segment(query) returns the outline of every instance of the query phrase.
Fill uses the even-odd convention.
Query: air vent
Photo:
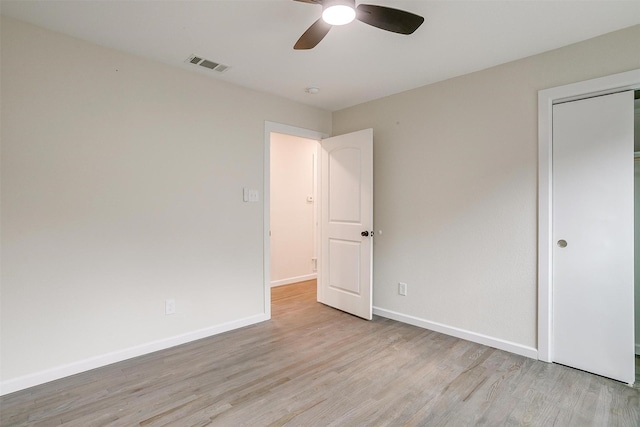
[[[186,62],[206,68],[221,73],[227,71],[230,67],[227,65],[222,64],[194,55],[190,55],[185,62]]]
[[[212,69],[212,70],[216,68],[219,64],[208,60],[204,60],[197,65],[199,65],[206,68]]]

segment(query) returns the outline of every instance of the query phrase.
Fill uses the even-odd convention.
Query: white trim
[[[0,396],[45,383],[122,361],[205,338],[232,330],[269,320],[265,313],[221,324],[179,335],[143,344],[78,361],[4,381],[0,385]]]
[[[263,191],[264,195],[263,230],[263,270],[264,274],[263,278],[264,292],[264,312],[267,318],[271,319],[271,290],[270,267],[270,166],[270,134],[273,132],[295,136],[309,139],[320,140],[330,135],[321,132],[269,121],[265,121],[264,150],[264,157],[263,161],[264,167],[264,186]],[[317,194],[316,197],[316,210],[319,205]]]
[[[317,278],[317,273],[312,273],[314,274],[310,274],[299,276],[289,278],[273,281],[271,281],[270,286],[273,287],[281,286],[305,281],[312,280]]]
[[[313,211],[313,255],[312,259],[313,265],[313,270],[316,274],[317,277],[318,268],[319,240],[318,236],[319,228],[318,218],[319,214],[318,205],[319,207],[318,192],[318,163],[319,159],[320,141],[316,145],[316,150],[313,156],[312,164],[313,176],[313,185],[312,183],[314,208]]]
[[[552,310],[552,262],[551,258],[552,190],[552,108],[553,104],[640,88],[640,69],[622,73],[544,90],[538,91],[538,146],[539,150],[538,181],[538,356],[541,361],[552,362],[551,332],[552,322],[551,316]]]
[[[538,351],[534,348],[493,337],[442,324],[435,322],[377,307],[373,307],[373,313],[376,315],[441,333],[509,352],[530,358],[538,359]]]

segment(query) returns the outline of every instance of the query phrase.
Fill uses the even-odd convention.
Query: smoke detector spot
[[[231,66],[226,65],[195,55],[190,55],[185,61],[185,62],[215,71],[221,73],[227,71]]]
[[[306,92],[313,95],[319,93],[319,88],[315,87],[309,87],[305,89]]]

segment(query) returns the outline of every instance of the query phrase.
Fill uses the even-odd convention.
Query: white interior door
[[[628,383],[634,383],[634,299],[633,290],[634,272],[633,211],[633,92],[630,91],[555,105],[553,109],[553,209],[552,361]]]
[[[373,210],[373,130],[368,129],[322,140],[320,178],[321,194],[321,238],[320,275],[318,281],[318,301],[330,306],[369,320],[372,318],[372,264]]]

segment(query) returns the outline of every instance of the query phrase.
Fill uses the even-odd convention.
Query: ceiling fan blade
[[[332,26],[324,22],[322,18],[320,18],[306,30],[303,34],[298,40],[294,46],[294,49],[298,50],[311,49],[317,45],[328,33]]]
[[[293,0],[296,1],[305,3],[314,4],[322,4],[322,0]]]
[[[361,4],[357,6],[357,19],[369,25],[385,30],[401,34],[411,34],[424,22],[424,18],[415,14],[401,10],[381,6],[365,4]]]

